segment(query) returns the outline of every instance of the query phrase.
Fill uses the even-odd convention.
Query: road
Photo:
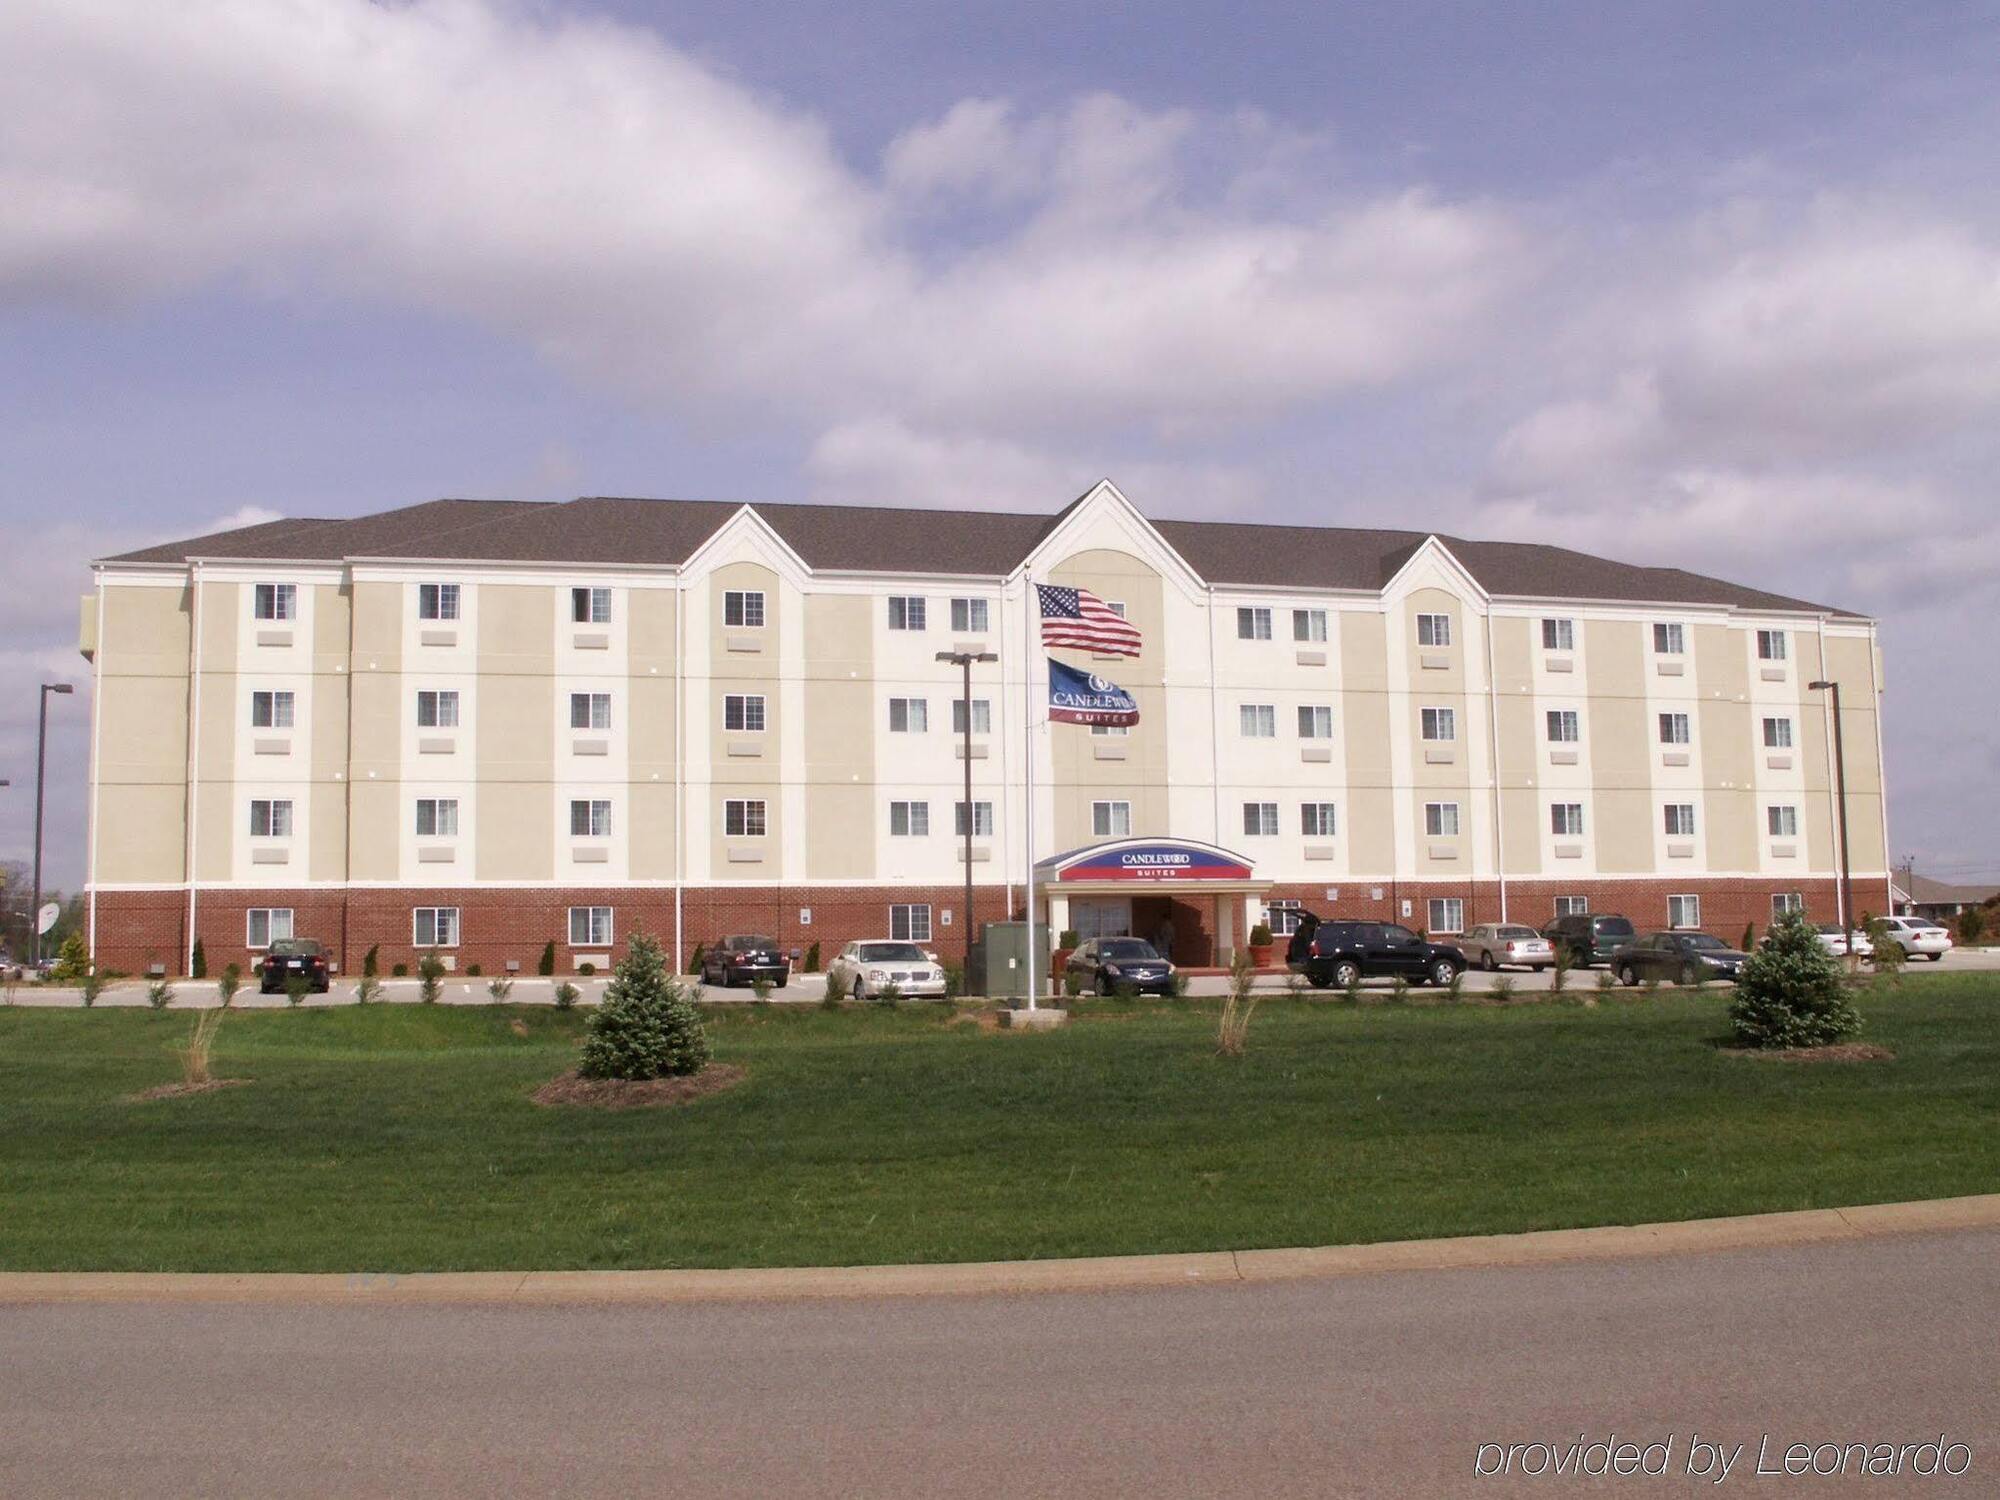
[[[1713,1480],[1686,1475],[1693,1440],[1744,1446],[1724,1493],[1989,1495],[2000,1491],[2000,1230],[1969,1230],[1683,1257],[1131,1292],[663,1306],[410,1306],[66,1305],[0,1308],[0,1492],[12,1497],[108,1495],[779,1496],[1385,1496],[1708,1493]],[[1768,1465],[1792,1442],[1963,1443],[1959,1480],[1781,1480],[1752,1474],[1765,1435]],[[1671,1445],[1667,1479],[1476,1478],[1482,1445],[1615,1437]]]

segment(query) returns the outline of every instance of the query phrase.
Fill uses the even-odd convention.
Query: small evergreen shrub
[[[78,982],[83,1005],[87,1008],[92,1007],[103,992],[106,982],[104,977],[93,970],[87,970]]]
[[[203,979],[207,977],[207,962],[203,940],[197,937],[192,950],[189,975],[193,979]]]
[[[578,972],[582,977],[589,978],[596,974],[597,968],[594,963],[586,961],[578,964]]]
[[[705,956],[705,944],[697,943],[694,948],[690,959],[687,971],[689,975],[699,976],[702,972]]]
[[[418,971],[420,982],[420,999],[427,1004],[435,1003],[440,999],[442,978],[446,971],[442,959],[434,952],[426,952],[419,962]]]
[[[755,1000],[760,1003],[769,1003],[773,991],[773,984],[769,978],[759,975],[753,978],[752,989]]]
[[[1272,931],[1268,924],[1261,921],[1253,926],[1249,938],[1250,945],[1254,947],[1270,946],[1273,941]]]
[[[632,937],[627,954],[616,966],[602,1002],[591,1015],[583,1042],[580,1070],[587,1078],[643,1079],[696,1073],[710,1061],[711,1048],[693,999],[677,977],[671,974],[659,942],[646,934]]]
[[[1503,974],[1496,978],[1490,988],[1491,995],[1502,1004],[1508,1003],[1513,997],[1515,990],[1515,981],[1511,976]]]
[[[1565,990],[1571,966],[1571,954],[1566,945],[1559,941],[1554,946],[1554,953],[1551,969],[1551,993],[1559,995]]]
[[[803,961],[802,972],[809,973],[816,973],[820,971],[821,961],[821,944],[816,940],[808,947]]]
[[[373,978],[379,976],[379,943],[370,946],[364,957],[362,971],[364,978]]]
[[[885,1008],[895,1009],[901,1001],[901,987],[892,980],[879,987],[874,994],[874,1000]]]
[[[1872,948],[1870,963],[1876,973],[1892,981],[1896,980],[1907,957],[1906,951],[1881,918],[1864,918],[1865,926]]]
[[[1059,936],[1058,946],[1065,949],[1073,949],[1079,946],[1081,941],[1079,931],[1072,929],[1066,929]]]
[[[1976,906],[1968,908],[1958,915],[1958,940],[1963,946],[1975,946],[1981,943],[1986,931],[1986,915],[1983,908]]]
[[[844,997],[830,974],[820,1002],[822,1008],[826,1010],[837,1010],[841,1007]]]
[[[483,977],[483,973],[482,966],[476,962],[468,966],[467,973],[468,977]]]
[[[392,977],[402,978],[408,975],[408,967],[406,963],[399,962],[392,965],[391,972]]]
[[[1615,988],[1616,978],[1608,967],[1597,972],[1595,978],[1595,985],[1600,994],[1607,994]]]
[[[149,1006],[155,1010],[163,1010],[171,1004],[174,993],[172,985],[165,977],[150,980],[147,986],[147,997]]]
[[[567,1011],[574,1008],[581,996],[578,987],[569,981],[565,980],[555,986],[553,994],[554,1006],[561,1011]]]
[[[507,1002],[513,987],[513,980],[505,976],[496,976],[487,986],[489,993],[495,1002]]]
[[[81,933],[71,933],[62,943],[55,963],[49,975],[49,982],[56,984],[75,984],[82,981],[91,967],[87,949]]]
[[[1770,946],[1753,954],[1743,968],[1730,1008],[1730,1020],[1739,1044],[1761,1048],[1813,1047],[1837,1042],[1858,1033],[1862,1022],[1848,998],[1837,963],[1820,942],[1816,930],[1798,913],[1786,913],[1769,930]]]
[[[1754,921],[1747,921],[1739,947],[1745,954],[1753,951],[1756,940],[1756,931]]]
[[[1405,976],[1398,974],[1393,976],[1391,988],[1391,998],[1394,1003],[1403,1003],[1407,1001],[1410,990],[1410,984]]]
[[[384,990],[381,981],[375,975],[364,973],[356,988],[356,1002],[364,1006],[382,1000]]]
[[[965,994],[966,986],[964,965],[959,960],[943,960],[940,967],[943,978],[943,999],[948,1004],[954,1003]]]
[[[1083,981],[1081,975],[1076,971],[1065,968],[1063,979],[1064,994],[1070,998],[1079,997],[1083,991]]]
[[[225,1009],[230,1007],[241,985],[241,971],[238,964],[231,962],[225,968],[215,983],[220,1006]]]
[[[555,944],[552,938],[547,943],[538,962],[538,975],[545,977],[553,976],[555,969]]]
[[[296,1007],[303,1003],[311,988],[310,983],[303,975],[294,974],[287,978],[284,986],[289,1006]]]

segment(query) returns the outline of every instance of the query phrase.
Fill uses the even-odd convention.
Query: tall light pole
[[[1830,692],[1833,724],[1833,743],[1835,766],[1838,834],[1840,846],[1840,902],[1842,910],[1845,949],[1851,960],[1853,953],[1852,937],[1854,928],[1846,787],[1844,769],[1844,750],[1840,684],[1834,681],[1819,680],[1808,683],[1808,690]]]
[[[971,985],[974,953],[975,929],[973,918],[973,843],[976,821],[973,797],[972,756],[973,701],[971,690],[971,667],[974,662],[989,663],[999,660],[997,654],[990,652],[963,652],[941,651],[936,653],[936,660],[959,666],[963,674],[963,711],[961,747],[965,813],[963,851],[964,873],[964,899],[961,917],[964,929],[965,953],[963,983]]]
[[[48,698],[51,693],[66,695],[73,693],[73,685],[68,683],[43,683],[40,688],[37,771],[33,863],[33,894],[30,914],[32,958],[38,967],[41,956],[41,940],[40,919],[42,876],[43,821],[45,793],[46,744]]]

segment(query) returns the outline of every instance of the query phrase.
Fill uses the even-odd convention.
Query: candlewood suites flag
[[[1103,678],[1049,659],[1049,677],[1048,716],[1051,721],[1090,725],[1128,726],[1139,721],[1139,711],[1135,699],[1126,690]]]

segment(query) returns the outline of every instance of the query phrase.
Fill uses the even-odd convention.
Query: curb
[[[1295,1281],[1405,1271],[1521,1267],[1857,1240],[1898,1234],[2000,1227],[2000,1194],[1675,1222],[1325,1247],[932,1265],[612,1271],[508,1271],[409,1273],[198,1273],[0,1272],[0,1305],[156,1302],[296,1304],[454,1304],[687,1303],[876,1297],[993,1295]]]

